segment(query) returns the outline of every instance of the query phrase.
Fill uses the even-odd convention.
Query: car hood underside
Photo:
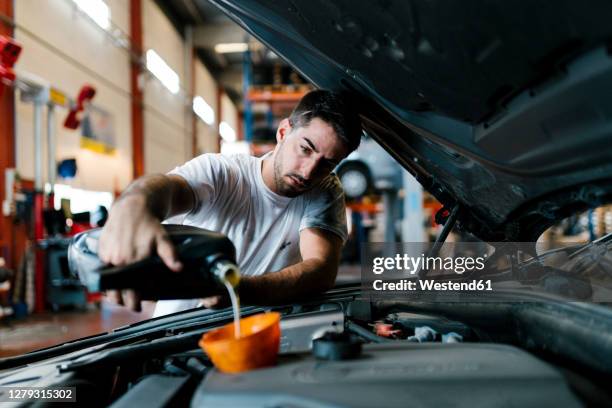
[[[463,2],[385,0],[374,2],[312,0],[308,2],[212,0],[218,7],[292,65],[311,82],[322,88],[351,90],[357,93],[365,130],[384,147],[447,207],[460,206],[459,225],[486,240],[534,240],[547,226],[577,210],[596,207],[612,198],[612,151],[609,147],[612,130],[612,102],[608,94],[612,86],[612,60],[609,47],[612,36],[612,3],[604,0],[578,3],[571,1],[508,2],[503,0]]]

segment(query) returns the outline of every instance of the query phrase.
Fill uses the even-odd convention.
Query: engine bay
[[[200,383],[193,396],[192,406],[207,407],[232,407],[245,406],[258,407],[281,406],[331,406],[365,407],[384,406],[390,407],[421,406],[466,406],[473,405],[490,406],[498,404],[512,406],[579,406],[560,374],[551,367],[519,349],[503,345],[471,343],[443,344],[432,343],[365,344],[361,357],[343,361],[320,361],[308,354],[285,356],[276,368],[257,370],[231,377],[212,370]]]
[[[318,310],[288,316],[283,320],[280,357],[277,366],[234,375],[224,374],[211,367],[199,349],[166,357],[159,372],[146,375],[116,402],[116,406],[130,406],[137,401],[147,401],[154,406],[173,404],[175,398],[194,407],[268,407],[273,406],[320,407],[367,407],[378,406],[401,407],[415,404],[421,406],[464,406],[475,405],[489,406],[501,401],[510,406],[541,406],[551,404],[562,406],[581,406],[559,371],[525,351],[513,346],[481,342],[477,333],[465,324],[436,316],[404,312],[387,314],[384,318],[368,323],[346,316],[339,305],[325,304]],[[338,332],[343,329],[357,337],[363,344],[361,353],[353,358],[324,360],[315,355],[312,345],[313,340],[329,332]],[[189,386],[189,376],[196,377]]]
[[[511,341],[500,341],[500,334],[481,327],[433,313],[403,310],[358,300],[344,293],[318,303],[277,308],[282,313],[280,354],[277,366],[236,374],[225,374],[218,371],[197,344],[201,334],[231,320],[231,312],[225,310],[202,314],[203,310],[190,312],[180,323],[150,331],[146,325],[132,335],[120,337],[114,341],[8,371],[0,371],[0,386],[9,384],[25,386],[75,386],[79,402],[91,406],[145,406],[152,407],[175,406],[214,407],[313,407],[432,406],[487,406],[503,404],[509,406],[582,406],[584,402],[573,380],[567,376],[567,370]],[[360,346],[357,354],[335,353],[332,358],[318,355],[313,344],[322,338],[339,342],[342,335],[348,336]],[[243,316],[262,312],[261,308],[245,307]]]

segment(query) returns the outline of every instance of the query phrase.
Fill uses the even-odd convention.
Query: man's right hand
[[[175,249],[166,232],[157,218],[151,214],[146,205],[146,197],[142,194],[134,193],[119,199],[113,207],[108,220],[102,231],[98,245],[98,256],[102,262],[118,266],[125,265],[144,259],[152,255],[154,249],[171,271],[178,271],[183,267],[176,255]],[[140,312],[142,309],[139,294],[132,290],[120,291],[114,290],[107,292],[107,296],[110,301],[120,305],[124,305],[134,311]]]
[[[109,218],[102,231],[98,246],[98,256],[104,263],[118,266],[130,264],[148,257],[155,251],[171,271],[178,271],[183,267],[178,259],[173,245],[159,219],[154,216],[147,207],[145,194],[132,193],[117,200],[110,213]]]
[[[187,212],[193,209],[195,204],[194,194],[186,180],[180,176],[174,175],[149,175],[136,180],[128,189],[126,193],[117,200],[110,211],[109,218],[102,231],[98,244],[98,256],[103,263],[119,266],[126,265],[146,258],[156,252],[171,271],[177,272],[182,269],[182,265],[177,256],[176,251],[168,235],[161,224],[161,220],[170,216]],[[140,310],[140,300],[137,292],[130,291],[108,291],[109,299],[115,303],[124,304],[134,310]]]

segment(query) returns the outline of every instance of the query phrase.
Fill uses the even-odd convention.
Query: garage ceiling
[[[184,38],[186,29],[192,26],[194,45],[199,58],[237,106],[242,106],[242,75],[243,53],[216,53],[213,46],[222,43],[238,43],[249,42],[252,60],[259,68],[269,66],[270,70],[275,65],[282,63],[280,59],[228,18],[215,7],[206,0],[155,0],[156,3],[172,23],[180,35]]]

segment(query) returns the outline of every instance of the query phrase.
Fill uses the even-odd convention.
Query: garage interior
[[[155,304],[148,302],[140,314],[108,302],[103,293],[90,293],[69,272],[65,254],[72,235],[104,225],[113,203],[133,180],[143,175],[167,172],[194,157],[207,153],[263,155],[273,149],[278,121],[288,116],[299,99],[314,88],[303,76],[205,0],[0,0],[0,203],[0,357],[12,356],[106,331],[150,318]],[[361,245],[370,242],[434,242],[442,230],[435,215],[447,210],[367,134],[360,147],[335,169],[345,188],[349,239],[343,250],[338,282],[359,280],[361,271]],[[612,232],[612,206],[604,206],[571,216],[541,234],[541,242],[590,242]],[[470,240],[453,231],[448,240]]]

